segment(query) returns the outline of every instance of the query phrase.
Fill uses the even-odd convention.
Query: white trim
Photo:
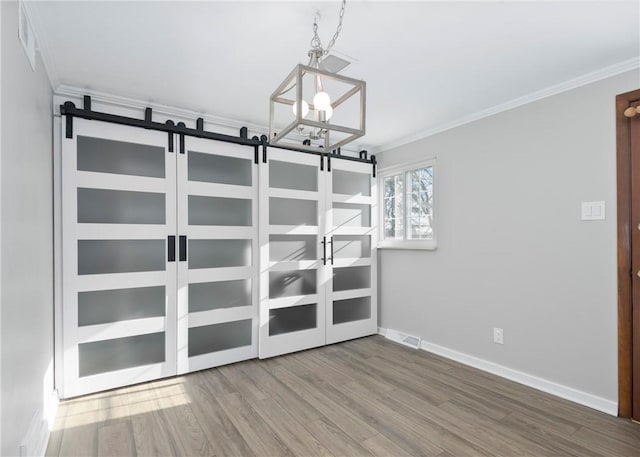
[[[286,297],[277,298],[273,299],[269,299],[266,305],[267,309],[270,310],[306,305],[314,304],[325,305],[322,301],[319,292],[315,294],[303,295],[298,295]]]
[[[77,330],[77,343],[82,344],[91,342],[104,341],[134,336],[163,332],[167,329],[166,320],[166,316],[158,317],[125,320],[103,324],[84,326],[79,326]]]
[[[332,301],[350,300],[355,298],[370,297],[373,293],[373,288],[363,288],[359,289],[353,289],[341,291],[332,291]]]
[[[297,226],[283,225],[268,225],[265,230],[267,234],[282,235],[319,235],[319,226],[309,226],[301,225]],[[263,192],[266,198],[268,199],[268,196]]]
[[[387,250],[437,250],[437,244],[435,240],[380,240],[378,243],[378,249]]]
[[[257,236],[257,231],[253,225],[247,226],[218,226],[196,225],[189,225],[186,229],[186,234],[189,239],[196,239],[212,241],[226,239],[232,239],[246,241],[252,241],[255,236]],[[221,269],[226,267],[217,267]]]
[[[224,323],[234,322],[242,320],[254,320],[256,312],[252,302],[247,305],[227,308],[213,309],[205,311],[190,312],[187,317],[189,329],[194,328]]]
[[[618,407],[617,401],[610,400],[567,386],[523,372],[489,361],[464,353],[422,340],[420,349],[501,377],[573,402],[617,417]],[[384,336],[388,333],[397,331],[379,328],[379,334]]]
[[[254,190],[252,186],[233,185],[227,184],[222,184],[203,182],[187,181],[187,192],[189,196],[196,196],[219,197],[240,200],[249,200],[253,198]]]
[[[44,456],[45,454],[55,419],[59,403],[57,392],[53,391],[49,395],[45,396],[45,403],[42,410],[37,410],[32,417],[25,435],[20,444],[20,451],[21,455],[38,456]]]
[[[640,67],[640,57],[635,57],[597,70],[560,83],[511,100],[507,102],[464,116],[454,120],[404,138],[384,144],[378,147],[370,147],[371,154],[379,154],[401,146],[415,142],[442,132],[530,103],[545,98],[564,92],[636,69]]]

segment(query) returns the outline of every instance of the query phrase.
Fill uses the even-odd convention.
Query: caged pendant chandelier
[[[328,55],[341,31],[346,1],[342,0],[338,28],[325,50],[322,45],[318,32],[318,27],[315,18],[313,26],[314,35],[311,41],[311,48],[308,53],[309,61],[307,65],[298,64],[272,94],[270,98],[270,143],[274,145],[288,146],[315,151],[325,151],[332,152],[365,134],[366,82],[337,74],[348,62],[336,57]]]

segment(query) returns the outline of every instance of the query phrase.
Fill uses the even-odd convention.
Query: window
[[[382,215],[381,240],[380,247],[416,249],[435,249],[433,185],[434,181],[434,162],[428,162],[400,169],[390,170],[381,174],[382,200]]]

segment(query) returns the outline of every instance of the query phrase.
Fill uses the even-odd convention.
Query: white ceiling
[[[426,131],[432,131],[468,116],[601,69],[634,59],[640,55],[640,5],[639,1],[538,2],[408,2],[348,1],[343,30],[334,49],[358,61],[342,72],[367,81],[367,133],[359,146],[380,149]],[[337,1],[259,2],[89,2],[46,2],[31,2],[29,9],[54,86],[65,84],[188,109],[260,125],[268,125],[268,97],[297,62],[306,63],[314,14],[319,11],[319,34],[326,45],[336,28],[339,5]]]

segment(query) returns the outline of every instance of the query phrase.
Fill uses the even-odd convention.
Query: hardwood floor
[[[61,403],[47,450],[48,456],[93,455],[105,456],[198,455],[273,456],[279,455],[388,456],[640,456],[640,425],[601,413],[422,351],[415,351],[392,343],[378,335],[348,342],[266,360],[253,360],[182,376],[83,397]]]

